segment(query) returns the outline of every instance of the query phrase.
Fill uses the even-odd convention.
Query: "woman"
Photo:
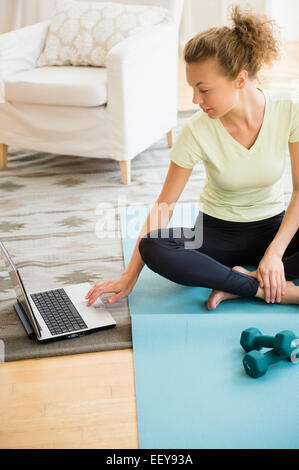
[[[214,309],[222,300],[240,297],[257,297],[266,301],[299,304],[299,287],[291,281],[299,277],[299,96],[288,91],[265,91],[255,87],[254,82],[260,69],[279,58],[279,41],[274,33],[275,22],[259,14],[232,6],[233,27],[211,28],[193,37],[185,46],[186,77],[194,92],[193,100],[201,109],[186,121],[170,154],[170,166],[161,192],[142,228],[129,264],[119,279],[95,284],[86,296],[89,306],[103,293],[114,292],[107,302],[112,303],[128,295],[133,288],[144,265],[168,279],[183,285],[209,287],[212,291],[207,303],[208,309]],[[186,249],[186,236],[176,237],[172,229],[166,229],[175,205],[186,184],[194,166],[197,162],[203,162],[206,170],[206,182],[200,197],[203,243],[199,248]],[[285,165],[287,142],[289,146],[292,171],[293,191],[291,200],[285,212],[282,181]],[[249,271],[240,265],[257,265],[256,271]],[[199,216],[193,230],[197,227]]]

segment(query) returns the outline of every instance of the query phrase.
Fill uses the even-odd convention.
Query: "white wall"
[[[0,0],[0,34],[22,27],[45,20],[51,17],[54,11],[54,0]]]
[[[299,0],[272,0],[269,3],[269,12],[274,20],[275,19],[278,24],[282,29],[281,29],[283,40],[287,42],[295,42],[299,41]]]
[[[271,18],[275,19],[278,25],[281,29],[282,39],[287,42],[299,41],[299,0],[185,0],[182,21],[180,31],[180,44],[181,49],[187,41],[197,33],[213,26],[222,26],[224,25],[231,26],[229,14],[229,8],[232,3],[241,5],[245,7],[250,5],[257,12],[266,14]]]
[[[182,18],[180,34],[180,43],[181,47],[192,37],[199,32],[213,26],[220,26],[222,23],[222,0],[185,0]]]

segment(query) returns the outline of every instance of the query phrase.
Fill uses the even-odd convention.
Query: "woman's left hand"
[[[284,270],[284,266],[282,260],[280,256],[275,254],[268,254],[266,252],[264,256],[261,260],[257,269],[257,279],[260,283],[260,287],[264,289],[265,296],[265,300],[267,303],[272,302],[280,302],[283,294],[284,296],[286,289],[286,283]]]

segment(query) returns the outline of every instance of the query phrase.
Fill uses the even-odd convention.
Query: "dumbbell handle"
[[[264,354],[267,359],[269,365],[270,365],[274,364],[283,360],[283,358],[279,355],[276,353],[274,349],[271,350]]]
[[[274,342],[275,338],[274,336],[262,335],[263,336],[258,336],[254,338],[254,345],[257,347],[268,347],[273,348],[274,346]]]

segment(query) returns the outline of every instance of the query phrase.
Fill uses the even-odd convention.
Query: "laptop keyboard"
[[[64,290],[65,289],[57,289],[30,295],[52,335],[55,335],[81,330],[87,327],[81,316]]]

